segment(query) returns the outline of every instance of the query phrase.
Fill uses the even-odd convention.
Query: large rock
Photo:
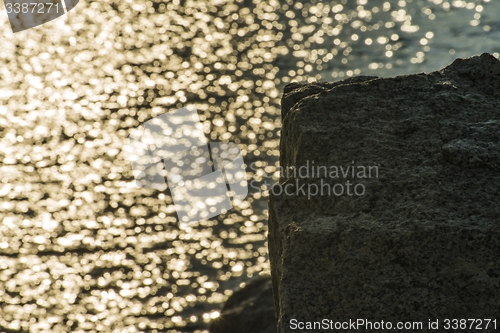
[[[394,324],[400,321],[422,321],[423,329],[414,328],[408,331],[428,331],[429,320],[439,319],[437,332],[466,331],[459,326],[447,328],[445,319],[496,319],[496,328],[500,327],[500,62],[488,53],[467,59],[459,59],[441,71],[390,78],[360,77],[333,83],[291,84],[286,87],[282,103],[283,121],[280,162],[283,173],[280,184],[274,187],[270,196],[269,243],[276,311],[279,332],[313,331],[305,327],[300,331],[299,323],[325,320],[323,329],[332,324],[360,319]],[[360,325],[351,331],[375,331],[375,326]],[[484,330],[486,321],[478,326]]]
[[[276,320],[274,314],[274,305],[272,291],[272,283],[269,276],[263,276],[249,282],[245,287],[237,291],[232,295],[228,299],[224,305],[220,315],[216,320],[212,321],[209,329],[210,333],[276,333]]]

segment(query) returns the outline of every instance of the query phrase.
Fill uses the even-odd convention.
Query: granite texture
[[[229,297],[224,306],[219,317],[211,323],[209,331],[211,333],[276,333],[276,322],[274,314],[274,305],[272,291],[272,284],[270,276],[263,276],[249,282],[245,287],[237,291]]]
[[[308,176],[283,172],[280,182],[270,194],[269,244],[278,332],[308,332],[291,328],[291,320],[310,322],[324,320],[343,321],[365,319],[395,323],[408,320],[420,321],[427,325],[429,320],[439,319],[442,326],[445,318],[471,319],[484,318],[497,319],[497,330],[500,327],[500,61],[487,53],[467,59],[459,59],[440,71],[391,78],[359,77],[333,83],[291,84],[286,87],[282,101],[283,124],[280,149],[280,164],[283,170],[299,170],[303,166],[350,167],[371,166],[379,173],[363,174]],[[320,186],[340,184],[347,188],[346,181],[351,181],[351,194],[311,194]],[[364,193],[360,195],[362,186],[353,194],[354,184],[363,184]],[[441,326],[438,332],[461,332]],[[357,332],[374,331],[359,326]]]

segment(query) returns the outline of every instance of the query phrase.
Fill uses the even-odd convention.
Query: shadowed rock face
[[[500,208],[498,197],[500,190],[500,61],[488,54],[466,59],[459,59],[440,71],[392,78],[360,77],[333,83],[291,84],[286,87],[282,102],[283,125],[280,150],[280,162],[283,173],[280,184],[274,187],[270,197],[269,246],[279,332],[291,332],[290,320],[306,321],[364,319],[398,322],[404,320],[423,321],[425,329],[429,319],[462,318],[500,318]],[[356,331],[370,331],[361,326]]]
[[[274,308],[271,279],[268,275],[267,277],[261,277],[252,281],[243,288],[235,292],[227,301],[222,309],[220,317],[213,321],[210,326],[210,333],[276,333],[276,321],[274,315]]]

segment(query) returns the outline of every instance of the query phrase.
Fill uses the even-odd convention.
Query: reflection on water
[[[288,81],[332,80],[360,74],[391,75],[439,69],[457,57],[498,50],[500,2],[428,0],[398,1],[310,1],[306,3],[250,0],[184,1],[83,1],[66,16],[40,27],[5,37],[0,41],[0,102],[0,332],[202,332],[233,289],[249,278],[269,270],[266,239],[267,221],[267,198],[265,182],[271,180],[278,159],[280,91]],[[208,141],[226,141],[238,143],[247,166],[248,179],[253,185],[245,202],[224,214],[195,224],[179,224],[169,190],[136,189],[132,172],[122,147],[132,128],[165,112],[188,105],[196,106]],[[8,29],[6,14],[1,18],[4,31]]]

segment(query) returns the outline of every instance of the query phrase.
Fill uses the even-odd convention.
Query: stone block
[[[422,323],[422,327],[405,331],[468,332],[459,326],[446,327],[445,319],[496,319],[496,329],[500,327],[500,61],[487,53],[465,59],[458,59],[441,71],[389,78],[358,77],[332,83],[291,84],[286,87],[282,101],[283,124],[280,147],[281,180],[270,192],[269,245],[278,332],[328,331],[324,320],[330,325],[357,320],[392,323],[392,330],[357,325],[355,332],[396,331],[397,322],[413,321]],[[429,329],[429,321],[439,320],[439,330]],[[301,325],[320,323],[317,331]]]

